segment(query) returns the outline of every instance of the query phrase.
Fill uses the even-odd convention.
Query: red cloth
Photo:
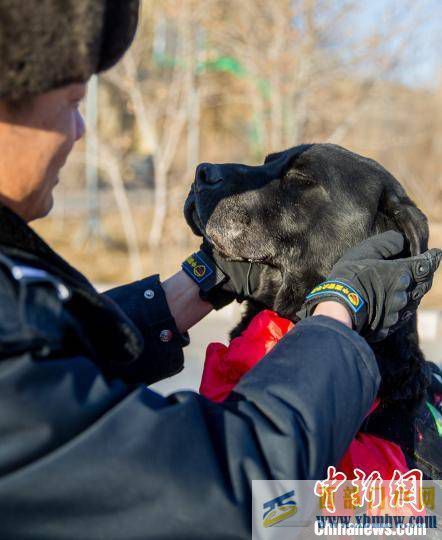
[[[287,332],[294,327],[292,322],[279,316],[270,310],[264,310],[254,317],[248,327],[241,336],[232,340],[228,347],[220,343],[212,343],[207,347],[205,364],[200,389],[200,393],[213,401],[218,402],[225,400],[244,374],[256,364],[264,355],[268,353]],[[394,470],[398,470],[402,473],[409,471],[403,452],[398,445],[370,434],[358,433],[350,445],[346,453],[337,468],[346,474],[349,479],[354,479],[354,469],[359,468],[367,474],[377,470],[383,479],[391,479]],[[374,410],[379,403],[376,399],[368,414]]]

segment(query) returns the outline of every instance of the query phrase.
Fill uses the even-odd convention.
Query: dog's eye
[[[296,169],[289,169],[283,176],[283,185],[295,184],[299,186],[308,187],[314,187],[316,184],[315,180],[310,176]]]

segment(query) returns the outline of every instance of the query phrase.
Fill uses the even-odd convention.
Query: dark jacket
[[[239,383],[231,399],[219,406],[192,392],[179,392],[164,399],[143,385],[180,372],[183,365],[182,346],[186,339],[178,334],[156,276],[99,296],[85,279],[58,256],[15,215],[3,208],[0,214],[0,539],[85,539],[245,539],[250,537],[252,479],[316,479],[325,477],[327,465],[339,462],[378,392],[379,374],[373,353],[361,337],[336,321],[321,316],[301,322]]]

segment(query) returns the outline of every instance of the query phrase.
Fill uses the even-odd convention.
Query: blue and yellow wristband
[[[229,280],[226,275],[214,262],[207,254],[200,250],[187,258],[182,264],[183,271],[197,284],[200,289],[200,297],[204,300],[212,303],[215,309],[219,309],[226,304],[222,299],[218,299],[216,292],[220,285]]]
[[[329,280],[331,281],[326,281],[317,286],[307,295],[306,300],[307,301],[320,298],[328,297],[336,299],[337,296],[341,302],[342,300],[354,313],[358,313],[366,304],[362,297],[354,288],[343,282],[335,280]]]
[[[359,330],[365,320],[365,315],[367,308],[366,302],[358,291],[343,281],[335,280],[328,280],[316,286],[306,297],[304,305],[300,312],[298,313],[301,317],[310,316],[313,312],[316,306],[321,302],[329,300],[339,302],[347,308],[354,324],[354,327]]]

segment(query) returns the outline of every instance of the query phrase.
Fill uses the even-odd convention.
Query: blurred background
[[[398,178],[414,201],[427,214],[431,225],[431,245],[442,246],[442,3],[438,0],[235,0],[142,0],[141,24],[133,48],[116,68],[92,81],[84,108],[88,132],[63,172],[52,215],[34,226],[43,237],[101,288],[123,283],[155,272],[165,278],[176,271],[184,257],[199,244],[183,221],[182,207],[199,161],[260,163],[267,153],[307,142],[332,142],[377,160]],[[420,330],[430,358],[442,361],[442,277],[438,278],[421,311]],[[202,359],[202,342],[223,338],[238,314],[232,309],[214,316],[196,331],[190,355]],[[179,384],[194,386],[193,377]]]

